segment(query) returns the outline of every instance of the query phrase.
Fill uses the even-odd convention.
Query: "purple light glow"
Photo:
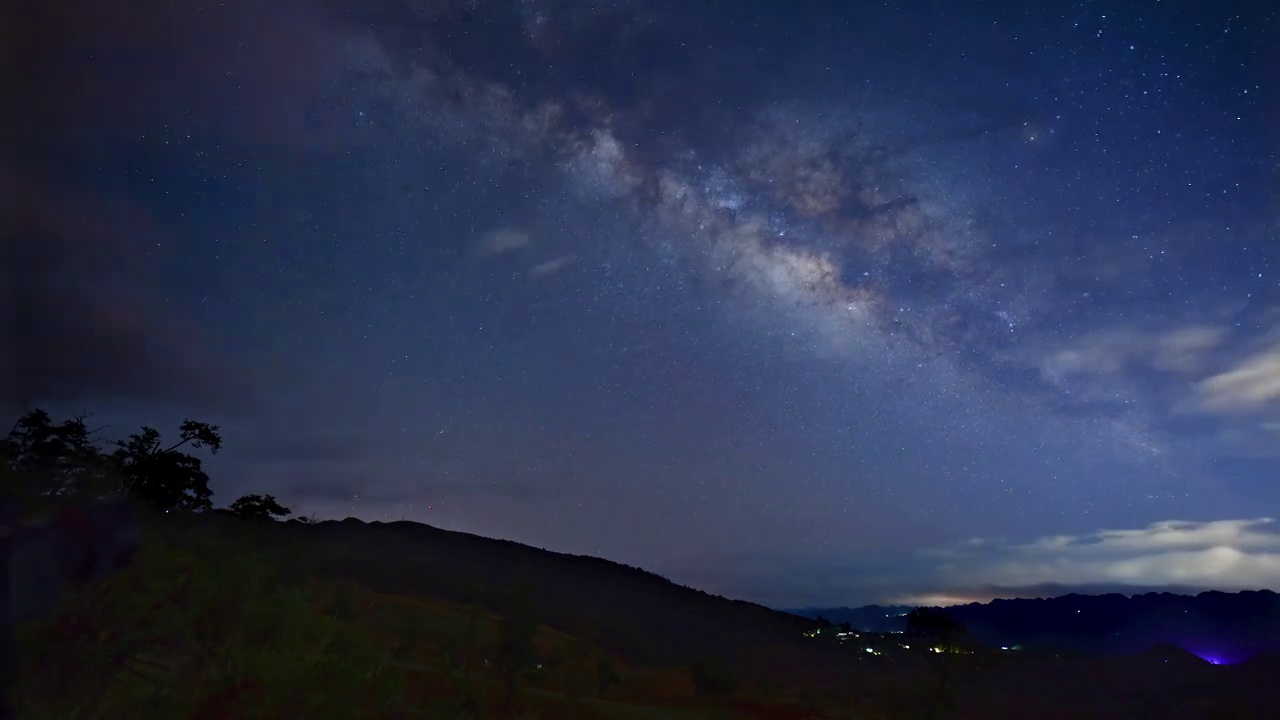
[[[1223,655],[1209,651],[1202,651],[1190,650],[1193,654],[1211,664],[1216,665],[1229,665],[1234,663],[1235,661]]]

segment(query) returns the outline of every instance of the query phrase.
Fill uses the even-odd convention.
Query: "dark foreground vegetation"
[[[1105,659],[984,648],[946,613],[920,612],[904,635],[853,636],[804,618],[679,587],[651,573],[593,558],[570,556],[412,523],[276,521],[290,513],[269,496],[248,496],[216,511],[196,452],[220,449],[218,428],[188,421],[169,444],[147,429],[105,449],[82,419],[60,424],[37,412],[21,420],[2,447],[3,488],[30,524],[61,508],[122,496],[133,504],[143,538],[137,554],[125,568],[68,588],[48,609],[16,627],[11,698],[18,718],[106,718],[621,718],[1260,718],[1280,716],[1275,669],[1263,661],[1221,668],[1171,650]]]

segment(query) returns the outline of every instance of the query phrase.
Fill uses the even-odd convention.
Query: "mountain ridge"
[[[947,612],[967,627],[977,640],[991,645],[1062,649],[1093,654],[1115,654],[1141,652],[1155,645],[1168,644],[1184,648],[1213,661],[1235,662],[1257,654],[1280,652],[1280,594],[1266,589],[1231,592],[1208,590],[1192,595],[1163,592],[1093,595],[1074,593],[1048,598],[1001,599],[946,607]],[[905,629],[905,616],[915,605],[870,605],[854,608],[807,608],[788,611],[802,616],[844,624],[863,631],[899,632]]]
[[[813,627],[813,620],[746,601],[727,598],[678,584],[653,572],[598,557],[564,553],[409,521],[368,522],[355,518],[309,522],[254,522],[215,512],[194,522],[174,523],[173,533],[218,536],[249,533],[254,548],[286,559],[301,574],[349,579],[378,592],[480,605],[499,612],[509,603],[514,589],[523,586],[547,626],[577,635],[636,662],[677,664],[693,658],[739,666],[744,657],[787,657],[799,667],[809,667],[835,654],[805,642],[803,632]]]

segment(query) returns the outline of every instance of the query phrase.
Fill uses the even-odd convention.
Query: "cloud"
[[[1118,394],[1131,394],[1141,375],[1149,372],[1185,378],[1201,377],[1220,360],[1232,339],[1223,327],[1199,323],[1163,329],[1150,329],[1139,327],[1116,327],[1079,336],[1043,356],[1039,367],[1041,378],[1053,387],[1076,394],[1083,399],[1113,398]]]
[[[1227,331],[1220,327],[1204,325],[1193,325],[1169,332],[1156,339],[1152,363],[1157,369],[1181,373],[1193,373],[1203,370],[1207,365],[1211,353],[1222,346],[1227,337]]]
[[[334,64],[333,35],[320,29],[315,12],[301,13],[305,0],[266,7],[238,0],[211,5],[143,0],[126,8],[69,0],[35,6],[22,18],[14,49],[30,80],[17,85],[13,106],[24,109],[7,128],[8,146],[17,149],[0,159],[0,190],[13,210],[0,219],[0,413],[37,403],[121,400],[172,401],[204,409],[239,409],[252,400],[252,382],[225,357],[220,357],[180,309],[167,304],[156,279],[164,269],[159,263],[182,242],[146,208],[114,193],[87,189],[80,181],[58,183],[58,173],[78,171],[65,160],[78,152],[73,144],[120,137],[132,140],[166,126],[182,126],[187,133],[214,132],[237,141],[307,148],[330,141],[304,126],[305,106]],[[90,56],[94,62],[67,62],[68,58]]]
[[[1226,371],[1207,378],[1198,385],[1198,394],[1201,407],[1206,410],[1218,412],[1251,412],[1261,410],[1280,400],[1280,344],[1247,357]]]
[[[478,257],[490,257],[524,248],[530,244],[530,235],[520,228],[501,228],[488,233],[481,238],[477,244],[476,250]]]
[[[1136,324],[1107,328],[1066,340],[1051,349],[1023,348],[1036,367],[1040,381],[1060,395],[1064,405],[1073,409],[1107,413],[1117,416],[1146,418],[1147,425],[1173,433],[1166,443],[1186,459],[1203,465],[1227,456],[1280,456],[1274,428],[1280,423],[1280,340],[1275,332],[1260,334],[1230,327],[1217,316],[1203,321],[1171,326],[1153,319],[1149,328]],[[1274,324],[1275,318],[1264,311],[1259,314],[1258,325]]]
[[[1200,522],[1171,520],[1153,523],[1141,529],[1104,530],[1089,534],[1045,536],[1020,545],[1001,540],[975,539],[927,555],[938,562],[935,589],[915,596],[974,598],[1000,591],[1025,593],[1027,588],[1044,587],[1062,588],[1123,587],[1138,589],[1203,588],[1231,590],[1280,588],[1280,531],[1271,517]]]
[[[28,137],[13,145],[25,153],[40,152],[53,143],[84,133],[129,136],[169,124],[197,132],[214,132],[254,143],[301,149],[333,147],[340,141],[350,108],[317,108],[312,99],[328,90],[326,83],[341,61],[333,49],[342,39],[323,27],[319,9],[309,0],[284,0],[267,4],[240,0],[215,3],[166,2],[143,0],[126,5],[104,5],[83,0],[62,0],[33,6],[20,33],[19,56],[32,81],[19,84],[14,106],[23,108],[20,131]],[[68,62],[68,58],[91,56],[94,62]]]
[[[568,254],[535,265],[529,269],[529,273],[530,277],[539,277],[552,274],[564,269],[571,265],[575,259],[574,255]]]
[[[5,308],[0,327],[0,406],[18,407],[41,402],[122,399],[184,402],[203,408],[225,408],[247,401],[251,383],[224,358],[218,357],[205,337],[178,317],[151,280],[156,274],[153,257],[179,242],[148,210],[129,202],[75,188],[35,183],[13,176],[0,176],[0,191],[20,208],[0,228],[0,306]]]

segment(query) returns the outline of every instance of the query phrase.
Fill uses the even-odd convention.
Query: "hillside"
[[[1191,596],[1165,593],[1085,595],[1071,594],[1055,598],[998,600],[948,608],[948,613],[964,624],[980,641],[995,646],[1021,645],[1028,648],[1056,648],[1094,654],[1130,654],[1161,644],[1182,647],[1217,662],[1237,662],[1260,653],[1280,651],[1280,594],[1264,590],[1234,593],[1206,592]],[[808,617],[822,617],[834,623],[848,622],[852,627],[868,631],[891,632],[904,630],[906,606],[868,606],[859,608],[816,608],[796,611]]]
[[[19,627],[18,718],[122,718],[138,716],[221,720],[227,718],[491,718],[800,718],[810,716],[775,685],[747,685],[738,673],[745,665],[721,662],[697,645],[711,633],[753,622],[805,651],[799,635],[784,628],[806,620],[680,588],[651,574],[603,561],[567,556],[408,523],[366,524],[354,521],[305,524],[244,521],[210,513],[181,517],[149,517],[142,549],[132,566],[68,595],[52,617]],[[615,639],[625,654],[556,627],[573,625],[574,612],[588,619],[584,632]],[[643,626],[644,621],[685,629],[693,639]],[[690,650],[678,663],[655,660],[682,647]],[[574,584],[559,593],[548,581]],[[730,625],[716,623],[722,611]]]
[[[1267,658],[1234,667],[1216,667],[1172,648],[1116,659],[985,650],[937,655],[898,636],[829,639],[807,619],[677,586],[651,573],[598,559],[577,557],[410,523],[327,522],[312,524],[243,520],[214,513],[148,517],[142,549],[134,564],[70,594],[53,616],[19,629],[19,718],[124,718],[141,716],[215,720],[289,717],[364,720],[439,718],[756,720],[1037,717],[1089,718],[1170,717],[1273,717],[1280,702]]]
[[[253,532],[256,547],[272,552],[303,575],[347,578],[382,593],[432,598],[502,609],[514,584],[525,586],[543,624],[586,638],[633,661],[654,664],[680,663],[694,657],[743,666],[743,658],[762,655],[796,662],[813,652],[801,642],[802,634],[813,623],[798,616],[676,585],[653,573],[601,559],[563,554],[411,522],[367,523],[354,519],[313,523],[250,523],[215,513],[200,517],[200,523],[179,525],[170,530],[187,535]]]

